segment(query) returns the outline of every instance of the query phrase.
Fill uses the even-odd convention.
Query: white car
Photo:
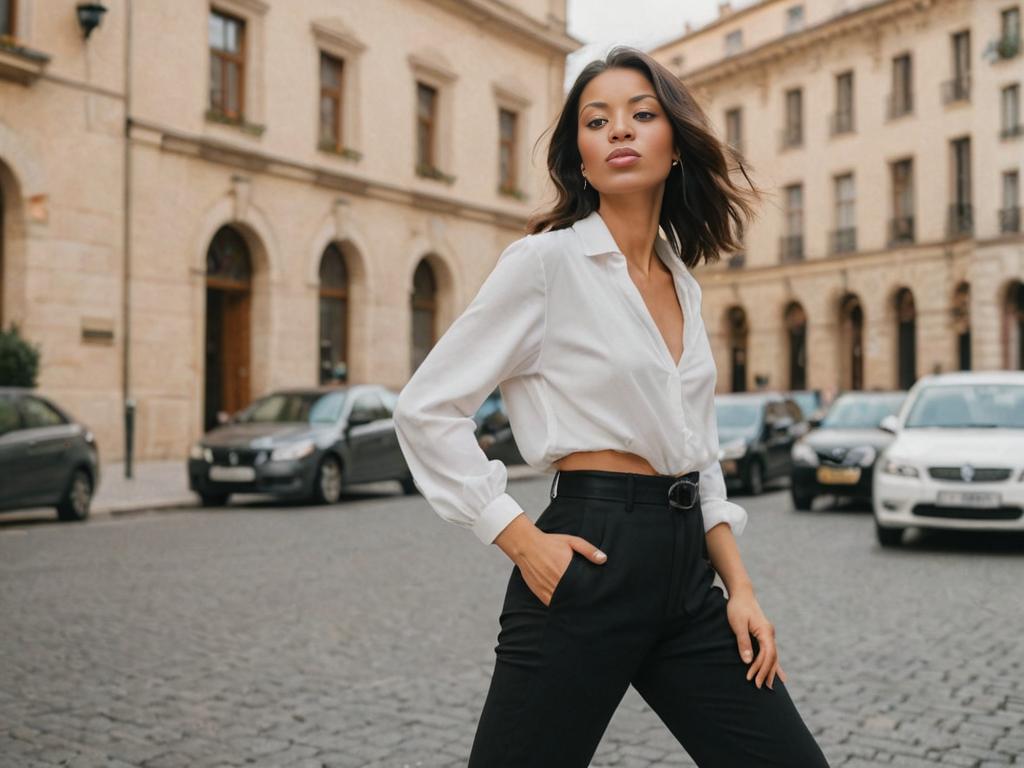
[[[1024,372],[1006,371],[941,373],[920,378],[911,388],[899,412],[884,419],[880,425],[896,435],[874,464],[872,501],[877,538],[882,546],[899,546],[904,530],[910,527],[965,530],[1024,531]]]

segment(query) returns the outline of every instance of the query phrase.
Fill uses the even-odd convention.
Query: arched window
[[[319,269],[319,380],[321,384],[333,381],[346,381],[348,376],[347,355],[348,347],[347,340],[349,324],[348,315],[348,276],[343,253],[337,245],[332,243],[324,250]]]
[[[843,371],[842,386],[847,389],[860,390],[864,387],[863,368],[863,337],[864,315],[859,298],[854,294],[846,294],[840,304],[840,343],[841,367]]]
[[[952,324],[956,338],[958,366],[959,370],[971,370],[971,336],[970,301],[970,285],[966,282],[961,282],[954,291],[952,314]]]
[[[898,377],[897,386],[901,389],[908,389],[916,381],[916,309],[912,292],[907,288],[902,288],[896,293],[895,304],[897,320],[897,333]]]
[[[785,325],[787,332],[789,360],[789,388],[795,390],[806,389],[807,352],[806,333],[807,320],[805,311],[799,303],[794,302],[789,304],[785,314]]]
[[[746,314],[742,307],[734,306],[727,311],[727,321],[731,368],[731,384],[733,392],[742,392],[747,390],[747,349],[749,328]]]
[[[437,283],[433,270],[425,258],[419,264],[414,272],[411,305],[412,328],[411,333],[412,345],[411,350],[410,373],[417,369],[436,341]]]

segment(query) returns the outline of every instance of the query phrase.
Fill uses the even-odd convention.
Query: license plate
[[[251,481],[255,479],[255,468],[247,466],[211,466],[209,470],[209,479],[217,481],[229,481],[240,482]]]
[[[993,508],[1001,505],[1001,497],[999,493],[993,492],[967,491],[939,491],[937,495],[937,504],[945,506],[987,508]]]
[[[817,481],[823,484],[855,484],[860,480],[861,474],[861,467],[844,467],[846,468],[821,466],[817,470]]]

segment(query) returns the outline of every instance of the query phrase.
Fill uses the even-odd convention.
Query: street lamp
[[[83,32],[85,38],[87,39],[93,30],[100,25],[103,14],[108,10],[102,3],[92,2],[80,2],[76,7],[78,22]]]

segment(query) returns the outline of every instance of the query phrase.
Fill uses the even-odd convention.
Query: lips
[[[606,161],[611,160],[617,157],[628,156],[640,157],[639,153],[632,149],[623,147],[615,149],[606,156]]]

